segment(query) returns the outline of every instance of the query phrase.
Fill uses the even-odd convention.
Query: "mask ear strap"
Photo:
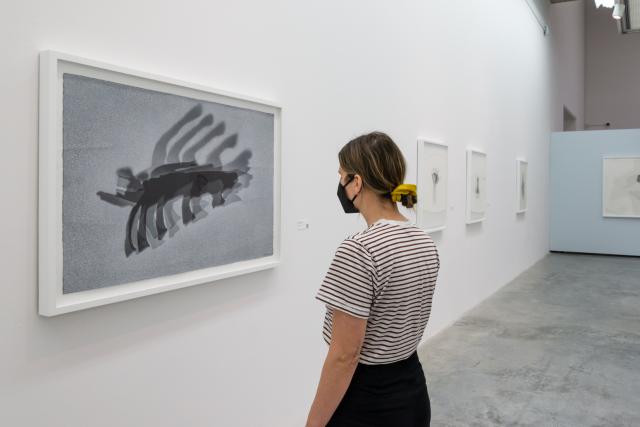
[[[360,193],[356,194],[352,199],[349,200],[353,203],[353,202],[355,199],[359,194]],[[354,180],[355,179],[355,175],[352,175],[352,176],[349,182],[347,182],[347,184]]]

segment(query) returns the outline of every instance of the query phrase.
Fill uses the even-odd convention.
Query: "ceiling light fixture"
[[[615,6],[615,0],[594,0],[597,8],[603,7],[610,8]]]
[[[617,2],[614,6],[612,15],[614,19],[619,20],[623,18],[624,16],[625,9],[625,5],[621,2]]]

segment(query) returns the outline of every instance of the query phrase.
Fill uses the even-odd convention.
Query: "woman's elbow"
[[[332,357],[333,361],[339,364],[348,366],[357,365],[360,357],[360,347],[353,346],[355,347],[340,348],[336,348],[332,353]]]

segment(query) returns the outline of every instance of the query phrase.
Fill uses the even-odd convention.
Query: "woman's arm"
[[[356,317],[346,313],[338,309],[334,309],[332,325],[331,344],[321,372],[321,376],[314,401],[311,407],[308,417],[306,427],[324,427],[330,419],[343,397],[351,381],[359,360],[360,352],[366,331],[367,319]]]

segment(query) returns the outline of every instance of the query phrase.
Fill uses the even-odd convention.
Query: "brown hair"
[[[399,185],[404,183],[406,164],[403,154],[399,148],[388,135],[382,132],[372,132],[358,137],[350,141],[340,150],[338,157],[341,168],[348,174],[357,174],[361,176],[364,185],[380,196],[391,200],[391,192]],[[417,197],[413,195],[402,195],[401,200],[402,205],[411,209],[417,202]]]

